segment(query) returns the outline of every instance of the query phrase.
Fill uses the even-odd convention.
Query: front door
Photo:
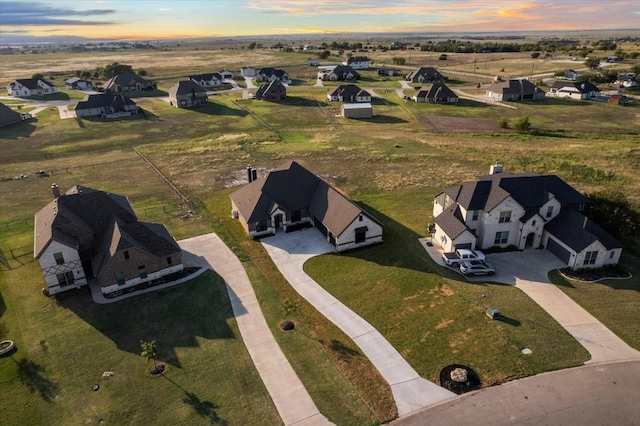
[[[276,229],[280,229],[282,226],[283,215],[281,214],[278,214],[274,215],[274,228]]]

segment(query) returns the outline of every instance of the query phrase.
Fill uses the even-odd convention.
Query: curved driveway
[[[324,253],[333,252],[335,248],[327,242],[325,237],[316,229],[307,229],[286,234],[282,233],[260,240],[280,271],[294,289],[320,312],[337,326],[355,342],[378,370],[391,387],[399,415],[401,416],[456,396],[455,394],[437,385],[422,378],[377,330],[325,290],[303,271],[303,264],[310,258]]]

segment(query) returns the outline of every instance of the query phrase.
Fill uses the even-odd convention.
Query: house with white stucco
[[[331,185],[296,162],[291,160],[284,168],[270,171],[266,176],[258,177],[255,169],[247,168],[248,183],[231,194],[232,217],[238,219],[249,236],[253,238],[276,234],[280,232],[291,232],[303,227],[316,227],[334,247],[337,253],[382,242],[382,225],[375,217],[353,202]]]
[[[530,173],[517,175],[504,173],[500,164],[492,165],[489,175],[478,177],[475,182],[449,187],[434,197],[433,214],[436,229],[432,239],[446,251],[452,251],[459,248],[481,249],[510,247],[521,250],[532,248],[546,248],[573,269],[598,267],[618,264],[622,250],[621,243],[584,215],[584,209],[589,200],[557,176]]]

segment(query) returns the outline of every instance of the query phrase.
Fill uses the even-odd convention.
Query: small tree
[[[392,63],[395,64],[399,65],[403,65],[406,63],[406,59],[403,57],[392,57]]]
[[[42,80],[44,79],[44,75],[41,73],[34,73],[31,78],[35,80]]]
[[[321,59],[327,59],[330,55],[330,51],[326,50],[322,51],[323,52],[318,53],[318,57]]]
[[[503,129],[505,129],[509,128],[509,121],[508,119],[503,117],[498,120],[498,126]]]
[[[528,116],[526,116],[516,120],[513,124],[513,128],[520,133],[528,133],[531,129],[531,124]]]
[[[144,341],[140,340],[142,351],[140,356],[144,357],[147,364],[149,360],[152,360],[154,364],[153,373],[158,372],[158,367],[155,358],[157,354],[156,340],[148,341]]]
[[[447,60],[448,58],[447,54],[442,54],[439,56],[439,60]]]
[[[592,69],[598,68],[600,64],[600,58],[596,57],[590,57],[586,59],[584,63],[585,65],[586,66]]]
[[[540,56],[540,52],[532,52],[531,54],[531,58],[536,59]]]

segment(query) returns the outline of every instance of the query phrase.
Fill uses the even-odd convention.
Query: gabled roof
[[[367,62],[371,60],[367,57],[362,57],[354,56],[356,57],[351,57],[347,58],[347,65],[351,64],[355,62]]]
[[[114,109],[119,110],[123,109],[125,105],[136,105],[135,102],[123,94],[100,93],[102,94],[94,94],[86,95],[83,100],[76,105],[75,110],[80,110],[98,108],[110,106],[114,107]]]
[[[413,80],[422,75],[426,80],[434,81],[432,80],[444,80],[442,74],[437,71],[436,68],[430,67],[420,67],[410,73],[407,77],[408,80]]]
[[[559,81],[555,81],[551,88],[560,89],[568,87],[576,90],[581,93],[599,92],[600,90],[594,85],[590,82],[587,81],[583,82],[575,82]]]
[[[231,198],[242,216],[248,223],[252,223],[269,219],[271,213],[278,207],[286,211],[295,211],[307,208],[317,218],[335,235],[340,235],[360,214],[364,214],[372,220],[378,222],[326,182],[297,163],[293,161],[282,169],[272,171],[265,177],[260,178],[244,186],[231,194]]]
[[[21,116],[19,113],[13,110],[0,102],[0,127],[1,127],[18,122],[22,121]]]
[[[119,74],[106,81],[104,84],[104,88],[108,88],[114,85],[125,86],[129,86],[139,83],[143,85],[147,85],[151,83],[151,82],[134,73],[126,73],[124,74]]]
[[[428,88],[422,87],[416,90],[414,94],[418,99],[423,97],[428,99],[443,98],[448,98],[459,97],[443,83],[435,83]]]
[[[367,96],[371,96],[366,90],[360,89],[357,85],[351,84],[341,85],[331,89],[327,92],[332,96],[352,97],[361,96],[359,97]]]
[[[51,87],[55,87],[55,85],[54,84],[42,79],[36,79],[30,78],[32,79],[16,79],[15,82],[19,83],[23,86],[29,89],[33,90],[38,88],[38,82],[41,81]]]
[[[590,202],[589,200],[557,176],[553,175],[533,175],[529,174],[515,175],[506,173],[497,174],[479,177],[478,181],[461,185],[451,186],[443,192],[467,210],[479,210],[490,211],[506,198],[511,197],[526,210],[541,208],[550,198],[555,198],[563,205],[577,205]]]
[[[461,212],[460,208],[456,203],[445,210],[434,219],[434,221],[451,239],[455,239],[465,231],[469,230],[465,224]]]
[[[523,96],[528,95],[532,95],[536,93],[543,92],[542,90],[528,80],[524,79],[511,79],[505,82],[495,83],[490,86],[488,90],[489,90],[495,93],[501,93],[504,95],[518,95]]]
[[[352,74],[356,77],[360,76],[358,72],[357,72],[351,67],[347,65],[338,65],[330,72],[330,74],[332,73],[337,75],[341,77],[344,74]]]
[[[206,90],[198,84],[191,80],[183,80],[178,82],[170,88],[168,93],[170,97],[175,97],[179,95],[204,94],[206,94]]]
[[[191,80],[206,81],[210,81],[216,79],[220,80],[223,77],[218,73],[213,72],[215,73],[200,74],[196,75],[192,75],[188,77]]]
[[[595,241],[599,241],[609,250],[622,247],[622,243],[609,234],[598,225],[574,209],[563,209],[563,211],[546,225],[545,229],[572,249],[579,253]]]
[[[273,91],[283,92],[286,93],[286,88],[280,81],[276,79],[268,83],[263,84],[259,86],[255,93],[255,98],[259,99],[263,97]]]

